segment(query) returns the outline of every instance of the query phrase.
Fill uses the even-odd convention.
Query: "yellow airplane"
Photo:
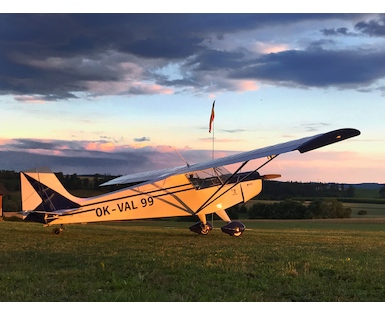
[[[144,219],[155,218],[189,216],[195,216],[199,217],[199,222],[190,227],[191,231],[199,234],[206,235],[212,230],[212,225],[205,219],[208,214],[216,213],[227,224],[222,227],[222,231],[232,236],[239,236],[245,231],[245,225],[238,221],[232,221],[226,213],[226,209],[249,200],[261,192],[263,180],[279,177],[281,175],[260,175],[258,170],[281,154],[297,150],[303,153],[359,135],[360,131],[355,129],[344,128],[313,136],[291,141],[194,164],[122,176],[109,181],[100,186],[125,185],[121,189],[94,197],[82,198],[71,195],[49,169],[37,169],[20,172],[21,185],[22,211],[24,221],[41,222],[44,226],[61,225],[52,231],[58,235],[66,224]],[[265,157],[269,158],[255,170],[245,172],[241,171],[249,161]],[[223,166],[237,163],[241,163],[237,170],[231,173]]]

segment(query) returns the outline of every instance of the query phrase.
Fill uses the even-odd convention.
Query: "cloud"
[[[321,44],[326,42],[322,36],[341,35],[351,35],[348,25],[362,36],[384,36],[384,15],[335,14],[1,14],[0,40],[2,44],[0,55],[0,94],[13,96],[19,102],[43,102],[77,98],[81,92],[90,97],[105,95],[133,95],[189,93],[210,95],[224,91],[244,92],[257,90],[262,82],[277,85],[324,88],[331,87],[355,89],[372,84],[385,77],[383,67],[377,67],[384,62],[385,51],[381,47],[376,50],[364,51],[359,45],[343,49],[325,50]],[[291,48],[285,38],[285,30],[309,21],[327,23],[328,20],[341,21],[345,26],[333,28],[324,28],[308,47]],[[274,35],[275,41],[265,39]]]
[[[352,32],[349,32],[348,28],[344,27],[339,27],[341,28],[336,28],[324,29],[320,31],[326,36],[339,36],[337,35],[346,36],[357,36],[357,34]]]
[[[106,142],[46,140],[44,141],[32,139],[4,139],[0,140],[0,164],[3,169],[19,171],[43,166],[47,166],[55,172],[62,172],[66,174],[100,174],[121,175],[185,165],[185,160],[190,164],[211,160],[213,152],[209,150],[178,149],[179,155],[171,146],[148,146],[144,147],[122,146],[115,146],[113,151]],[[295,152],[284,154],[268,164],[261,170],[261,174],[277,173],[282,175],[281,181],[289,180],[306,182],[315,181],[327,182],[332,181],[339,182],[356,183],[358,177],[360,182],[370,181],[383,182],[383,159],[369,153],[360,153],[348,151],[332,151],[318,150],[302,154]],[[255,169],[267,161],[265,159],[258,159],[247,164],[246,169],[250,170]],[[215,158],[224,157],[238,152],[226,150],[214,150]],[[230,170],[235,170],[238,166],[234,165],[226,167]]]
[[[360,22],[355,25],[355,29],[359,31],[363,34],[365,34],[371,36],[380,37],[384,37],[385,35],[385,17],[383,14],[382,17],[376,20],[372,19],[368,21],[364,21]]]
[[[136,142],[145,142],[150,141],[150,138],[148,137],[143,137],[139,138],[134,138],[133,141]]]
[[[247,130],[243,129],[221,129],[220,131],[228,133],[237,133],[244,132]]]
[[[6,139],[2,138],[0,141],[0,165],[5,169],[19,171],[36,167],[49,166],[52,170],[70,174],[76,173],[79,174],[95,174],[95,173],[116,175],[134,173],[156,169],[178,166],[184,164],[179,155],[169,146],[153,146],[139,147],[126,145],[120,146],[108,141],[103,140],[97,141],[76,141],[54,140],[22,139]],[[178,151],[190,162],[193,163],[211,158],[211,152],[199,151],[198,153],[187,148]],[[147,141],[147,137],[138,138]]]
[[[232,77],[242,79],[254,79],[284,85],[289,85],[303,87],[327,87],[348,88],[356,88],[369,85],[380,79],[385,77],[385,68],[377,66],[385,63],[385,51],[381,50],[376,51],[358,50],[336,50],[310,49],[308,50],[293,50],[272,54],[262,56],[255,60],[254,64],[232,72]]]
[[[300,127],[304,127],[307,132],[316,132],[323,129],[323,127],[329,126],[331,124],[327,123],[319,122],[321,123],[305,123],[300,125]]]

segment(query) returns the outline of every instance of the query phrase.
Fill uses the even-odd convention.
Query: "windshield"
[[[231,174],[226,168],[222,167],[215,167],[217,168],[212,168],[196,172],[185,174],[189,180],[194,186],[197,189],[207,188],[209,187],[221,185],[227,181],[231,175]]]

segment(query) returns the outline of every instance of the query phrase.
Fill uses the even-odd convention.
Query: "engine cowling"
[[[231,222],[221,228],[222,232],[223,232],[231,236],[237,236],[235,237],[242,235],[246,227],[245,226],[242,222],[236,221],[231,221]]]

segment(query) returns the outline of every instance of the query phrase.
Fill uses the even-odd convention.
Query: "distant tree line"
[[[77,190],[81,189],[88,190],[99,190],[99,185],[109,180],[115,178],[116,176],[96,174],[92,175],[77,175],[76,173],[71,175],[65,175],[61,172],[57,172],[59,173],[55,173],[59,180],[67,190]],[[0,170],[0,182],[6,187],[9,192],[20,192],[20,176],[19,172],[12,171]]]
[[[258,195],[258,199],[273,200],[284,200],[290,198],[309,197],[314,198],[329,197],[338,198],[355,197],[355,188],[351,185],[338,184],[334,183],[329,184],[325,183],[313,183],[291,182],[267,181],[269,180],[264,181],[263,189],[260,195]]]
[[[343,203],[334,198],[325,198],[321,199],[315,199],[310,202],[302,202],[289,199],[279,202],[274,202],[270,203],[264,202],[257,202],[248,207],[243,204],[234,206],[226,210],[229,216],[233,220],[237,220],[241,215],[243,218],[254,219],[316,219],[339,218],[350,218],[352,212],[351,208],[343,206]],[[195,221],[198,219],[195,216],[179,217],[179,221]],[[220,220],[219,216],[214,214],[213,220]],[[209,217],[206,218],[210,221]]]
[[[382,198],[385,198],[385,185],[384,185],[380,188],[379,193]]]
[[[10,192],[20,191],[20,185],[19,172],[2,170],[0,172],[0,183],[2,183],[6,189]]]
[[[71,190],[81,190],[79,189],[88,190],[99,190],[99,185],[111,179],[115,178],[115,176],[107,175],[102,175],[98,174],[90,175],[79,176],[76,174],[69,175],[65,175],[60,172],[55,174],[66,189]]]
[[[337,218],[349,218],[352,212],[351,208],[345,207],[344,208],[343,203],[333,198],[327,198],[323,199],[315,199],[308,204],[298,201],[290,200],[290,199],[277,203],[265,203],[259,202],[252,205],[247,211],[249,219],[314,219]]]

